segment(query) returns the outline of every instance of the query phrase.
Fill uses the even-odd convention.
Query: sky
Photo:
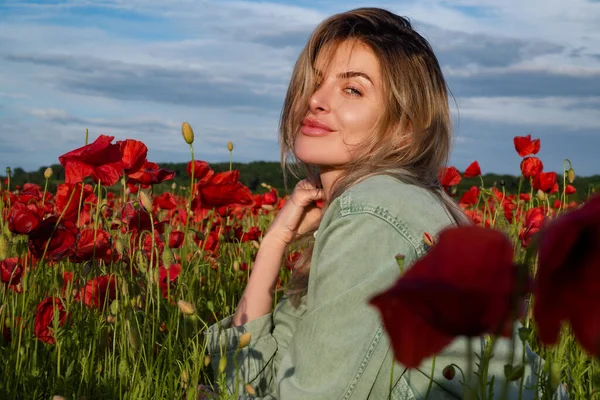
[[[191,155],[181,135],[181,122],[188,121],[194,129],[196,158],[211,162],[228,161],[227,141],[234,142],[234,161],[279,160],[278,127],[280,111],[294,63],[311,31],[325,18],[335,13],[363,6],[379,6],[409,18],[419,32],[428,39],[438,57],[453,97],[454,143],[450,163],[461,170],[476,159],[484,172],[519,174],[520,158],[514,150],[513,137],[528,135],[542,140],[539,156],[548,171],[562,172],[564,158],[570,159],[578,176],[600,174],[600,4],[599,0],[492,0],[345,1],[155,0],[82,0],[70,1],[0,0],[0,166],[33,170],[58,162],[58,156],[83,145],[87,127],[92,141],[100,134],[115,136],[115,141],[131,138],[143,141],[149,148],[148,160],[156,162],[187,162]]]

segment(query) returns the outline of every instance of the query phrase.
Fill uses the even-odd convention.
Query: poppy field
[[[213,373],[207,357],[203,331],[217,321],[233,313],[247,281],[264,231],[287,199],[265,181],[262,193],[253,193],[239,181],[239,171],[214,172],[208,163],[194,158],[192,129],[184,122],[182,145],[189,144],[191,159],[187,167],[189,185],[168,185],[175,173],[147,160],[147,147],[141,141],[102,136],[59,157],[66,179],[52,192],[46,189],[54,171],[47,169],[44,182],[33,182],[17,187],[10,182],[10,170],[0,185],[0,380],[0,399],[142,399],[227,398],[218,388],[225,377]],[[451,166],[440,172],[439,182],[455,199],[474,225],[447,230],[437,237],[425,233],[429,252],[406,271],[391,288],[370,300],[380,312],[398,361],[410,368],[443,349],[456,336],[490,335],[486,356],[491,357],[495,336],[509,336],[514,319],[522,324],[517,340],[524,341],[544,359],[545,378],[540,380],[540,399],[548,398],[560,384],[572,399],[600,399],[600,197],[591,192],[573,201],[575,172],[569,160],[559,174],[546,169],[538,157],[540,139],[514,137],[514,147],[522,158],[519,192],[507,193],[502,186],[477,185],[458,195],[452,190],[462,179],[482,176],[477,161],[462,172]],[[486,379],[484,355],[478,382],[472,383],[472,398],[491,399],[489,391],[502,392]],[[443,324],[416,318],[432,310],[398,306],[404,303],[437,305],[448,312]],[[302,250],[293,247],[283,260],[277,288],[283,288]],[[523,383],[522,360],[505,364],[506,379]],[[487,307],[461,308],[461,299],[469,299]],[[460,372],[448,365],[448,379]],[[249,382],[243,389],[251,395],[255,391]],[[420,296],[428,296],[429,302],[417,301]],[[421,341],[425,335],[436,340]],[[455,279],[459,268],[462,281]],[[402,255],[396,257],[402,269]]]

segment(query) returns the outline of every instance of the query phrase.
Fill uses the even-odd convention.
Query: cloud
[[[277,128],[279,113],[294,62],[311,31],[323,18],[336,12],[368,4],[363,0],[343,3],[312,2],[198,1],[189,0],[90,0],[40,4],[16,1],[0,3],[0,107],[0,157],[6,164],[35,166],[41,162],[54,163],[59,155],[81,145],[86,127],[93,137],[100,133],[112,134],[119,140],[131,137],[146,142],[155,161],[186,161],[188,149],[181,144],[180,121],[189,121],[197,132],[197,156],[212,161],[227,159],[226,141],[234,141],[237,160],[278,159]],[[587,173],[597,172],[590,149],[599,147],[598,116],[600,84],[600,32],[595,28],[600,16],[598,3],[576,0],[569,6],[558,0],[505,1],[489,0],[408,0],[401,3],[378,0],[367,5],[383,6],[409,17],[434,48],[459,107],[454,155],[458,163],[482,154],[495,161],[488,167],[498,171],[513,170],[512,150],[508,145],[515,133],[539,132],[545,147],[557,161],[561,148],[573,156],[569,147],[579,149]],[[559,135],[587,141],[583,149]]]

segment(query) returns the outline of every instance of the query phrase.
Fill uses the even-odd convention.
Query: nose
[[[321,84],[313,93],[309,99],[309,108],[312,113],[316,114],[330,111],[330,97],[326,88],[324,84]]]

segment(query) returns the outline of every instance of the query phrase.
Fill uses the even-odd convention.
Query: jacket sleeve
[[[270,399],[276,399],[276,389],[275,380],[281,353],[285,352],[289,341],[297,323],[305,309],[305,303],[300,304],[297,308],[292,305],[286,297],[282,297],[279,301],[273,312],[260,317],[240,326],[231,327],[232,315],[211,326],[204,334],[213,370],[216,377],[220,360],[222,354],[227,360],[225,372],[227,387],[219,390],[226,390],[231,394],[235,393],[236,377],[236,364],[237,362],[238,389],[239,399],[254,398],[258,397],[249,397],[244,388],[245,383],[250,384],[259,398]],[[246,347],[236,352],[239,342],[240,336],[247,332],[251,333],[251,343]]]
[[[285,400],[304,399],[368,399],[379,371],[389,349],[384,337],[384,332],[376,309],[368,304],[370,297],[392,285],[401,273],[394,256],[403,252],[408,263],[414,260],[415,250],[393,225],[374,214],[361,213],[342,216],[333,220],[317,237],[310,274],[310,282],[307,297],[307,312],[297,326],[280,367],[279,395]]]

